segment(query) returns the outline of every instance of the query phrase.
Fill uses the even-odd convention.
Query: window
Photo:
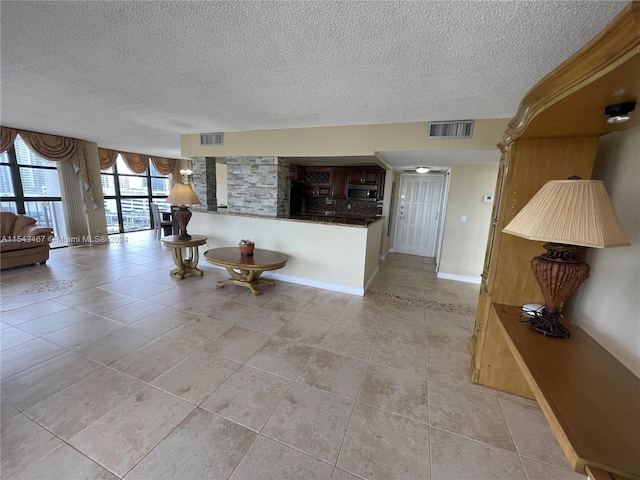
[[[53,228],[56,239],[51,245],[52,248],[66,246],[66,229],[56,162],[46,160],[33,153],[19,135],[14,140],[14,145],[0,156],[0,211],[11,211],[18,214],[25,214],[35,218],[39,226],[48,226]]]
[[[115,163],[110,169],[101,171],[101,181],[103,192],[108,234],[121,233],[150,229],[152,220],[149,205],[152,201],[158,204],[161,210],[170,210],[165,201],[170,192],[170,182],[167,175],[161,175],[150,161],[147,170],[139,174],[132,172],[119,154]]]

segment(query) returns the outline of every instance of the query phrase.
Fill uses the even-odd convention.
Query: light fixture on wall
[[[561,304],[589,276],[590,268],[582,259],[587,247],[601,248],[630,245],[623,231],[602,181],[594,180],[580,180],[578,176],[565,180],[552,180],[545,184],[502,231],[531,240],[545,241],[544,247],[547,252],[531,260],[531,267],[543,293],[545,304],[543,311],[530,316],[528,323],[530,327],[546,336],[559,337],[569,337],[569,331],[559,322]]]
[[[428,173],[431,170],[427,167],[417,167],[415,171],[420,174]]]
[[[180,226],[179,235],[179,239],[184,240],[190,239],[191,237],[187,232],[187,225],[191,219],[192,213],[189,209],[188,205],[198,204],[202,203],[199,200],[190,184],[186,183],[176,183],[172,188],[169,195],[166,200],[167,203],[179,207],[173,210],[173,214],[176,218]]]
[[[605,115],[611,117],[607,119],[607,123],[612,124],[622,123],[628,121],[630,118],[629,113],[635,110],[636,102],[632,101],[633,102],[627,102],[610,105],[605,108]]]

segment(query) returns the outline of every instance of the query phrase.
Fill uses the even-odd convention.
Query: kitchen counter
[[[354,215],[330,214],[319,214],[298,213],[289,215],[292,220],[302,220],[320,223],[328,223],[352,225],[359,225],[366,226],[381,218],[381,217],[362,216]]]
[[[291,214],[287,217],[272,217],[250,214],[229,213],[225,210],[221,211],[211,211],[193,207],[192,212],[198,212],[215,215],[240,217],[249,218],[260,218],[272,220],[279,220],[323,224],[329,224],[353,227],[366,227],[379,220],[385,217],[376,217],[360,215],[328,214],[311,214],[307,213]]]
[[[207,249],[236,246],[242,238],[249,238],[254,241],[257,249],[265,249],[284,253],[289,259],[286,266],[269,276],[273,279],[357,295],[364,295],[365,288],[377,273],[384,222],[382,217],[368,224],[366,218],[354,218],[319,216],[317,221],[313,221],[313,214],[306,219],[268,217],[256,215],[238,214],[194,210],[189,225],[190,233],[208,236]],[[336,223],[350,220],[361,224]]]

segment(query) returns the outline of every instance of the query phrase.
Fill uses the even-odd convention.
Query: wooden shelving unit
[[[502,233],[504,227],[548,180],[567,178],[574,175],[590,179],[600,136],[640,125],[640,115],[634,115],[629,122],[613,125],[606,123],[605,106],[621,102],[638,100],[640,93],[640,1],[633,1],[617,18],[589,43],[539,82],[523,99],[500,144],[501,158],[490,231],[473,334],[468,345],[472,356],[469,372],[473,382],[531,398],[540,397],[523,371],[522,361],[516,357],[493,304],[522,305],[529,303],[544,303],[540,289],[530,270],[531,259],[543,252],[542,244]],[[629,471],[614,459],[610,465],[590,465],[595,469],[606,468],[640,480],[640,470]],[[600,432],[616,429],[600,419],[583,419],[597,424]],[[639,436],[637,423],[635,437],[621,437],[620,442],[631,442],[638,450]],[[577,471],[584,472],[585,466],[579,455],[573,459],[567,454]],[[618,405],[614,401],[605,407],[614,411]],[[545,409],[547,417],[552,425],[555,417]],[[577,407],[582,399],[572,396],[571,400]],[[574,343],[574,336],[566,342]],[[621,435],[631,434],[627,429]]]

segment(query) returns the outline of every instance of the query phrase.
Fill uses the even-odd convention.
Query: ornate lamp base
[[[559,321],[560,315],[560,307],[568,296],[575,291],[584,280],[589,277],[590,266],[581,260],[586,248],[579,246],[555,243],[546,243],[543,247],[547,250],[545,254],[535,257],[530,264],[535,277],[539,284],[545,300],[545,307],[542,313],[531,318],[528,323],[532,328],[546,336],[561,337],[569,337],[570,333]]]
[[[192,213],[186,205],[180,205],[173,213],[177,220],[180,226],[179,231],[179,239],[183,240],[187,240],[191,239],[191,235],[187,234],[187,225],[192,217]]]

